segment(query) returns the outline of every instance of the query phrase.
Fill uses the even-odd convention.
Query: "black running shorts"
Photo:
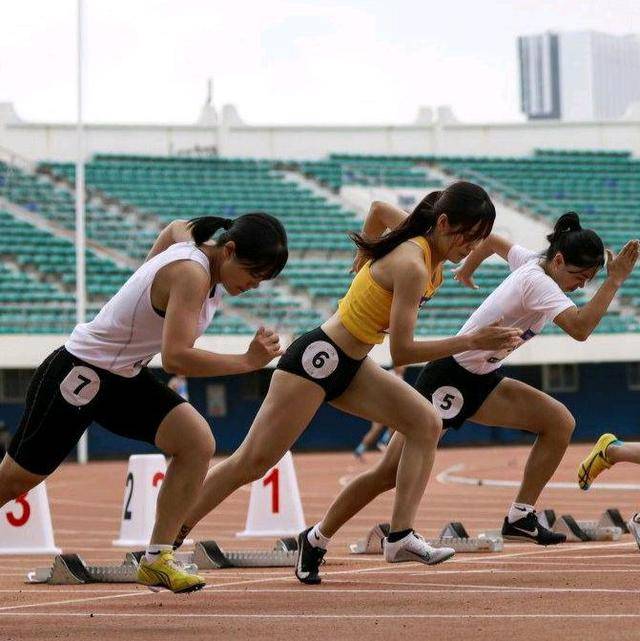
[[[47,357],[37,370],[27,392],[24,414],[7,452],[23,468],[35,474],[48,475],[58,467],[72,450],[87,427],[94,421],[115,434],[154,444],[156,433],[161,422],[173,408],[186,401],[144,368],[134,378],[126,378],[86,363],[61,347]]]
[[[344,353],[321,328],[317,328],[296,339],[287,349],[280,359],[276,368],[299,376],[318,384],[326,393],[325,401],[329,401],[336,398],[345,392],[365,359],[353,359]]]
[[[448,357],[428,363],[421,371],[415,383],[415,388],[428,400],[432,403],[443,421],[443,427],[457,429],[461,427],[466,420],[473,416],[504,377],[495,370],[486,374],[475,374],[465,369],[452,357]]]

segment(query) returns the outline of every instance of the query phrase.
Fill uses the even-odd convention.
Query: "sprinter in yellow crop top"
[[[356,266],[361,268],[335,314],[322,325],[298,338],[287,349],[275,371],[267,395],[243,443],[235,453],[209,470],[203,489],[189,513],[176,545],[180,544],[193,526],[235,489],[264,475],[285,453],[307,427],[320,405],[326,401],[346,412],[393,427],[406,438],[398,469],[390,535],[385,544],[385,557],[388,562],[417,561],[430,565],[444,561],[455,553],[452,548],[433,548],[412,531],[415,515],[429,477],[442,424],[432,405],[408,384],[382,368],[366,354],[389,333],[392,361],[397,365],[425,362],[474,348],[492,349],[513,347],[519,339],[517,328],[487,327],[472,335],[435,340],[415,341],[413,335],[419,305],[433,295],[442,281],[442,265],[446,259],[458,263],[491,231],[495,216],[495,209],[484,189],[468,182],[456,182],[442,191],[427,195],[399,227],[383,235],[385,228],[393,226],[385,221],[394,206],[374,202],[361,234],[351,234],[358,248]],[[300,533],[296,577],[308,584],[319,583],[318,568],[325,552],[326,540],[317,526]]]

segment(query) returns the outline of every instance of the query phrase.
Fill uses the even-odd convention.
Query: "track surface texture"
[[[567,544],[549,548],[507,542],[502,553],[460,554],[440,566],[428,567],[416,563],[386,564],[380,556],[351,556],[346,545],[362,536],[373,524],[390,519],[392,493],[386,494],[361,513],[334,538],[328,553],[321,586],[302,586],[288,569],[232,569],[203,572],[208,582],[206,590],[189,595],[153,593],[138,585],[103,585],[55,586],[24,584],[25,571],[51,563],[48,557],[0,557],[0,640],[99,639],[135,641],[205,639],[303,639],[307,641],[382,639],[476,640],[487,639],[532,640],[639,639],[640,553],[630,534],[616,542]],[[456,466],[453,476],[517,482],[525,463],[528,447],[442,449],[438,454],[435,471],[421,505],[417,529],[426,536],[436,536],[447,521],[462,521],[472,535],[481,530],[499,528],[516,488],[483,484],[468,485],[437,480],[437,475]],[[90,565],[120,563],[125,552],[110,545],[118,534],[126,467],[126,462],[96,462],[84,467],[67,463],[47,483],[57,544],[67,552],[78,552]],[[317,522],[344,482],[381,456],[375,452],[362,464],[348,454],[297,454],[295,462],[307,523]],[[538,506],[581,519],[597,519],[606,507],[618,507],[626,520],[640,505],[638,489],[594,489],[584,493],[576,487],[548,487]],[[215,539],[223,549],[264,548],[273,542],[237,540],[234,533],[244,528],[249,492],[244,487],[206,518],[193,532],[194,539]],[[570,449],[553,482],[574,482],[576,466],[590,446],[577,444]],[[600,477],[608,484],[640,483],[636,467],[622,464]]]

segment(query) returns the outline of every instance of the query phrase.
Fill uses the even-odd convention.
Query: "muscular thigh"
[[[369,358],[366,358],[346,392],[330,403],[338,409],[365,419],[381,423],[392,428],[401,423],[405,424],[426,417],[432,417],[439,420],[433,406],[418,392],[407,383],[390,372],[386,371]]]
[[[257,414],[245,439],[238,450],[239,455],[258,452],[266,453],[277,461],[293,444],[310,423],[317,410],[324,401],[325,391],[318,385],[292,373],[276,369],[273,375],[268,392]]]
[[[480,408],[469,420],[489,426],[519,429],[537,433],[544,427],[545,421],[558,414],[566,411],[563,405],[545,393],[525,383],[514,379],[504,378],[486,399]]]

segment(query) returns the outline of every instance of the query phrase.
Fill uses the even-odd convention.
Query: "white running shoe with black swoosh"
[[[444,547],[434,547],[428,544],[422,536],[413,531],[398,541],[390,543],[386,537],[384,540],[384,557],[387,562],[392,563],[416,561],[428,565],[433,565],[441,563],[454,556],[455,552],[454,548]]]
[[[510,524],[506,516],[502,528],[502,536],[506,540],[532,542],[536,544],[545,546],[558,544],[566,541],[566,535],[554,532],[542,526],[539,522],[535,511],[529,513],[524,517]]]

